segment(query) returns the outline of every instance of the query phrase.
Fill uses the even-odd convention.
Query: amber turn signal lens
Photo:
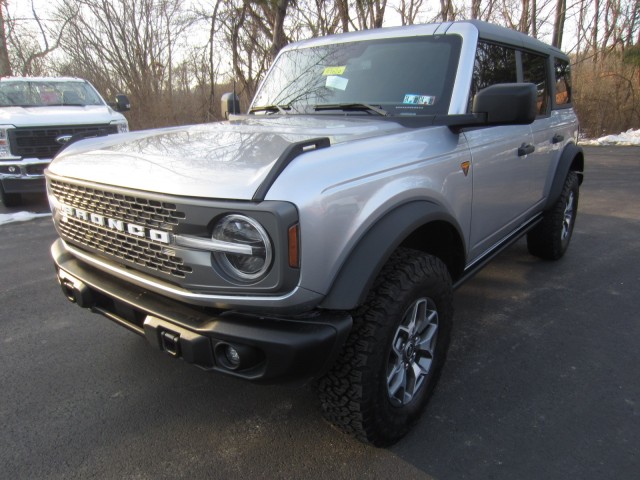
[[[300,268],[299,247],[299,225],[295,224],[289,228],[288,233],[289,253],[288,257],[289,261],[289,266],[292,268]]]

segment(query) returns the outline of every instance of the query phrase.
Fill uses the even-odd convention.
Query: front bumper
[[[4,192],[9,193],[43,193],[46,189],[45,184],[44,171],[49,164],[51,160],[31,159],[19,160],[0,161],[0,180]]]
[[[313,312],[302,316],[266,316],[192,306],[157,294],[120,280],[84,264],[54,243],[51,250],[58,274],[58,280],[66,297],[71,301],[102,315],[144,337],[154,346],[175,357],[179,357],[204,369],[216,371],[249,380],[269,383],[305,380],[324,372],[336,357],[352,326],[352,318],[346,313]],[[230,346],[237,354],[237,363],[232,363],[228,354]]]

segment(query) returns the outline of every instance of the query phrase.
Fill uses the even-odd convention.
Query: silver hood
[[[394,122],[351,117],[291,116],[266,117],[240,116],[226,122],[136,132],[80,141],[63,150],[48,167],[51,172],[62,176],[139,190],[185,196],[250,200],[285,149],[293,143],[320,137],[328,137],[333,144],[403,131],[403,127]]]

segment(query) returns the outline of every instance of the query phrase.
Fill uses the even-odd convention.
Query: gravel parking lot
[[[105,319],[70,305],[58,290],[48,249],[55,236],[50,218],[0,225],[0,255],[4,266],[0,278],[0,477],[9,479],[136,478],[332,478],[539,479],[632,479],[640,472],[640,293],[640,147],[587,147],[587,167],[573,242],[564,260],[551,264],[528,255],[524,241],[519,241],[456,293],[456,318],[450,354],[439,385],[425,415],[408,436],[390,450],[365,446],[333,429],[321,419],[312,387],[258,386],[198,370],[152,349],[145,341]],[[47,211],[46,199],[34,197],[21,209],[0,208],[2,214],[20,210]]]

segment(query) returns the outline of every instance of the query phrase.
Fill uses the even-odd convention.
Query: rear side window
[[[555,93],[555,102],[558,106],[570,104],[572,101],[570,66],[568,62],[564,60],[555,58],[555,80],[556,84]]]
[[[548,63],[547,58],[542,56],[526,52],[522,52],[523,76],[523,81],[529,83],[535,84],[537,89],[537,115],[547,115],[550,101],[550,97],[548,83],[547,67]]]
[[[517,74],[515,50],[504,46],[483,42],[479,42],[477,47],[470,97],[469,108],[471,107],[474,96],[481,90],[492,85],[504,83],[513,83],[517,82]]]

